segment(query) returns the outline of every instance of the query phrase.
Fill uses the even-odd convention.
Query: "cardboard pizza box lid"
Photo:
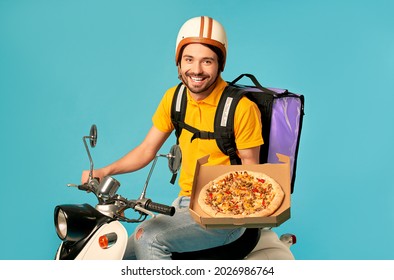
[[[274,164],[270,163],[251,165],[221,165],[211,166],[205,165],[208,161],[209,155],[198,160],[195,172],[189,210],[193,219],[205,228],[223,228],[246,227],[262,228],[265,227],[276,227],[287,221],[290,217],[291,193],[290,164],[290,157],[280,154],[276,154],[280,162]],[[222,174],[232,171],[241,171],[246,170],[264,173],[276,180],[281,186],[285,193],[285,197],[283,202],[276,212],[267,217],[224,217],[213,217],[205,213],[199,206],[197,201],[201,188]]]

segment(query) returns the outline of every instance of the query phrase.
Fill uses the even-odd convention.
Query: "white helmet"
[[[176,48],[175,61],[177,66],[179,61],[181,51],[184,46],[191,43],[199,43],[208,45],[216,47],[221,51],[223,56],[222,67],[221,71],[223,71],[226,60],[227,48],[227,38],[226,33],[222,25],[217,21],[209,17],[205,16],[201,16],[190,19],[183,24],[179,31],[176,43]]]

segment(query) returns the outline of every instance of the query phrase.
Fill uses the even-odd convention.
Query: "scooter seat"
[[[172,252],[172,260],[235,260],[240,260],[245,258],[255,247],[260,239],[261,229],[257,228],[247,228],[241,237],[234,241],[228,244],[221,246],[206,249],[197,251],[187,252]]]

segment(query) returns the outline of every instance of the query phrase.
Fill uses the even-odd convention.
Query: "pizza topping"
[[[265,179],[256,177],[250,174],[246,171],[236,172],[231,172],[221,179],[210,182],[205,195],[205,204],[209,206],[218,213],[236,215],[249,215],[263,210],[268,207],[275,197],[272,184]]]

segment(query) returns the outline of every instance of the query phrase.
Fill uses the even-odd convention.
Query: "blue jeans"
[[[174,216],[159,215],[155,218],[150,219],[140,224],[136,229],[133,235],[130,236],[124,257],[124,259],[143,259],[147,260],[162,259],[171,259],[171,252],[185,252],[205,249],[223,245],[232,242],[241,236],[245,229],[244,228],[228,229],[205,229],[193,220],[189,212],[190,197],[183,196],[178,198],[172,203],[176,210]]]

